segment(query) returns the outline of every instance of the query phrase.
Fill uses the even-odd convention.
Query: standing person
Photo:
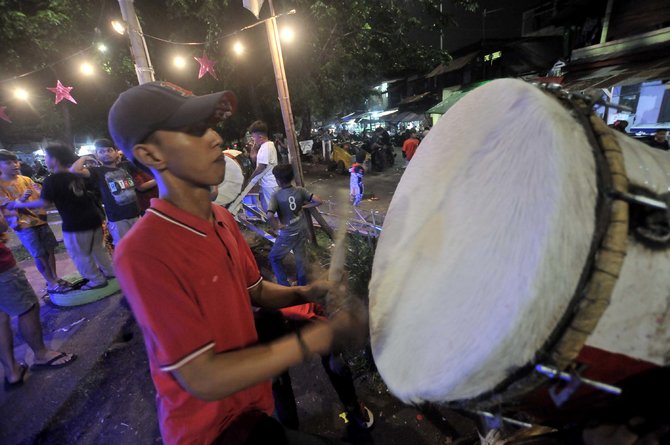
[[[140,212],[135,191],[135,185],[131,177],[126,170],[119,165],[120,159],[120,154],[112,142],[107,139],[97,139],[94,144],[96,148],[96,155],[102,166],[92,166],[86,167],[87,162],[92,156],[82,156],[70,167],[70,172],[89,178],[98,185],[107,218],[107,226],[112,236],[115,247],[138,220]]]
[[[30,164],[22,161],[20,161],[20,174],[24,176],[28,177],[32,179],[36,176],[36,172],[35,171]]]
[[[670,143],[668,140],[668,130],[662,129],[656,131],[653,137],[646,143],[655,148],[667,151],[670,150]]]
[[[294,187],[292,183],[294,176],[292,165],[285,164],[273,167],[272,173],[278,182],[280,189],[272,195],[266,215],[271,225],[279,234],[269,254],[269,260],[278,283],[284,286],[290,286],[282,263],[284,258],[293,250],[296,266],[297,286],[307,285],[307,276],[305,268],[306,252],[305,246],[306,242],[306,223],[303,209],[313,208],[323,203],[319,198],[301,187]]]
[[[259,147],[256,157],[256,162],[257,166],[252,175],[251,180],[265,171],[269,165],[271,169],[278,164],[277,152],[274,143],[268,140],[268,126],[262,121],[256,121],[250,126],[249,131],[255,145]],[[259,180],[260,192],[260,200],[263,213],[267,211],[269,202],[272,195],[279,187],[274,176],[270,170]]]
[[[420,142],[417,136],[416,130],[411,130],[410,133],[409,138],[403,143],[402,150],[405,155],[405,157],[408,164],[414,155]]]
[[[364,192],[363,179],[364,174],[364,170],[363,166],[355,162],[349,170],[350,174],[350,195],[353,206],[358,206],[362,200]]]
[[[150,168],[158,184],[160,198],[153,200],[152,207],[120,244],[114,258],[118,279],[144,335],[152,376],[158,395],[160,428],[166,444],[223,443],[228,445],[277,444],[322,444],[334,442],[284,429],[270,415],[273,409],[270,379],[313,355],[328,353],[336,340],[363,333],[353,313],[343,307],[329,321],[308,327],[293,335],[281,338],[268,345],[257,345],[252,306],[276,308],[305,303],[321,296],[330,288],[330,283],[316,282],[308,286],[286,287],[263,280],[253,256],[232,215],[225,208],[210,203],[210,187],[221,183],[225,175],[225,159],[220,146],[222,139],[211,127],[233,110],[235,96],[227,92],[198,96],[168,82],[150,82],[132,88],[119,96],[109,113],[110,132],[127,157]]]
[[[38,208],[55,204],[62,219],[63,240],[69,254],[82,277],[89,281],[79,289],[88,290],[105,287],[108,279],[114,276],[111,258],[104,245],[102,225],[103,216],[93,193],[86,188],[85,180],[80,176],[70,173],[69,168],[76,158],[73,150],[61,143],[48,145],[45,149],[47,166],[53,174],[45,178],[39,200],[22,203],[11,203],[8,207],[17,209]]]
[[[4,387],[6,391],[14,389],[22,385],[28,368],[26,364],[17,362],[14,354],[13,335],[10,322],[10,316],[18,316],[18,328],[23,338],[34,353],[34,363],[31,369],[54,369],[69,365],[76,359],[77,355],[48,349],[44,343],[40,318],[40,308],[37,296],[28,281],[23,270],[18,267],[11,251],[6,245],[6,232],[9,226],[3,215],[0,212],[0,363],[4,370]]]
[[[13,201],[21,203],[38,200],[39,191],[35,183],[29,178],[19,174],[20,170],[18,159],[14,153],[1,149],[0,154],[0,206],[9,225],[15,232],[26,249],[34,259],[37,268],[46,281],[47,285],[47,291],[51,293],[63,293],[72,290],[70,284],[58,278],[56,268],[55,249],[58,244],[52,231],[47,223],[46,209],[38,208],[30,210],[14,209],[8,208],[8,204]]]
[[[137,167],[133,164],[126,161],[124,166],[126,170],[130,175],[135,185],[135,190],[141,215],[143,215],[150,206],[151,204],[151,199],[158,197],[158,188],[155,180],[151,174]]]

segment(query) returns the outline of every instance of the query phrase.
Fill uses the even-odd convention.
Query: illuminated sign
[[[485,55],[484,57],[484,61],[487,62],[492,62],[502,56],[502,52],[501,51],[497,51],[490,54]]]

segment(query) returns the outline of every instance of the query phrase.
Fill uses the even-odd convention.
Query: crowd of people
[[[248,129],[258,149],[252,181],[258,181],[262,208],[278,236],[269,256],[276,282],[262,278],[255,259],[230,212],[212,202],[226,171],[221,138],[211,127],[235,109],[228,92],[196,97],[166,82],[153,82],[132,88],[119,96],[109,113],[109,130],[114,142],[104,138],[95,142],[95,154],[78,157],[68,145],[56,142],[44,148],[46,165],[50,172],[40,186],[22,174],[16,154],[0,149],[0,281],[4,287],[0,300],[0,359],[5,372],[5,388],[15,389],[22,385],[28,367],[15,359],[9,317],[18,315],[20,332],[36,355],[32,369],[63,367],[73,362],[77,355],[48,349],[42,340],[38,298],[7,247],[6,231],[12,229],[33,258],[50,294],[101,289],[116,277],[144,335],[153,382],[156,387],[160,428],[165,443],[314,444],[341,442],[298,432],[298,414],[287,368],[318,356],[344,407],[349,429],[366,432],[375,420],[371,410],[358,399],[349,367],[340,355],[341,344],[364,336],[364,321],[349,305],[339,305],[328,317],[322,304],[327,293],[337,296],[333,301],[346,301],[344,284],[309,279],[305,247],[307,241],[304,209],[320,205],[321,200],[306,189],[294,186],[292,166],[280,164],[277,147],[269,140],[267,124],[258,120]],[[63,243],[83,279],[76,285],[61,278],[56,270],[55,251],[57,243],[46,217],[46,209],[55,205],[62,220]],[[292,286],[282,263],[292,250],[296,260],[296,283]]]

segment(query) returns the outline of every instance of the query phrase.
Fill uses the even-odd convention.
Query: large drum
[[[380,373],[392,392],[406,403],[437,402],[472,407],[496,406],[524,397],[545,381],[537,365],[572,372],[579,364],[583,375],[611,384],[649,368],[668,365],[670,358],[670,262],[668,220],[665,210],[631,202],[631,194],[656,198],[670,190],[670,155],[615,131],[581,109],[521,80],[496,80],[469,93],[442,117],[419,147],[393,197],[376,251],[370,286],[370,323],[372,351]]]
[[[215,201],[218,205],[226,206],[230,205],[240,194],[248,183],[254,170],[254,165],[250,158],[240,151],[231,149],[222,151],[226,157],[226,168],[224,181],[218,186],[218,195]]]

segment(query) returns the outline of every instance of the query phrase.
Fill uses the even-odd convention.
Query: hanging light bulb
[[[14,90],[14,95],[17,99],[25,101],[29,99],[29,95],[28,91],[22,88],[18,88]]]
[[[187,62],[185,58],[181,56],[175,56],[173,60],[173,63],[175,67],[180,68],[180,69],[185,67]]]
[[[93,65],[88,62],[84,62],[80,65],[80,69],[81,73],[87,76],[94,74],[95,70],[93,66]]]
[[[241,42],[237,41],[238,42],[235,42],[233,46],[233,50],[237,55],[241,55],[243,54],[245,50],[244,46]]]

